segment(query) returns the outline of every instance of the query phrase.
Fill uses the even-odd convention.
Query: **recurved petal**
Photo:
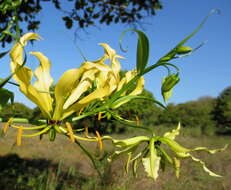
[[[50,70],[51,64],[47,57],[40,52],[30,52],[30,54],[31,54],[37,57],[37,58],[40,62],[40,64],[38,68],[36,69],[34,73],[36,78],[37,78],[37,81],[35,81],[34,85],[36,89],[40,91],[44,91],[49,92],[49,90],[53,82],[53,78],[50,75]]]
[[[102,59],[102,60],[107,59],[109,59],[112,66],[112,71],[116,77],[117,79],[118,81],[119,79],[119,73],[121,68],[120,63],[117,59],[119,58],[123,59],[123,57],[116,54],[116,51],[109,46],[108,44],[104,43],[99,43],[99,45],[101,45],[104,49],[105,54]]]
[[[47,112],[52,112],[52,104],[53,100],[51,96],[50,95],[50,88],[53,82],[53,78],[50,75],[50,66],[51,66],[50,62],[46,56],[45,56],[40,52],[31,52],[31,54],[37,57],[40,62],[40,64],[37,68],[34,73],[37,79],[34,84],[34,86],[36,89],[40,94],[40,98],[43,102],[46,107]]]
[[[37,40],[42,39],[38,34],[31,32],[27,32],[29,33],[24,34],[20,39],[19,41],[21,45],[22,44],[24,47],[27,43],[27,41],[32,40]]]
[[[107,72],[111,71],[110,67],[108,65],[104,64],[98,64],[95,62],[84,62],[81,67],[82,68],[86,70],[94,69],[94,68],[98,69],[98,70],[103,72]]]
[[[45,117],[46,116],[48,119],[51,116],[48,108],[46,104],[44,104],[44,100],[45,99],[41,98],[41,93],[40,93],[31,85],[32,73],[31,69],[27,68],[29,67],[23,66],[25,67],[21,67],[15,75],[16,76],[15,78],[18,83],[20,87],[19,87],[22,93],[29,99],[33,102],[38,105],[38,106],[41,110]],[[16,68],[20,66],[20,65],[15,63],[16,66],[17,64]]]
[[[177,128],[173,130],[170,132],[166,132],[164,135],[164,137],[166,137],[172,140],[174,140],[177,135],[179,135],[181,126],[179,122]]]
[[[115,55],[116,57],[116,51],[109,46],[108,44],[104,43],[99,43],[99,45],[101,45],[104,49],[105,53],[108,57],[111,61],[114,57]]]
[[[12,61],[17,63],[21,65],[23,62],[23,48],[27,43],[27,41],[32,40],[37,40],[41,38],[38,34],[34,33],[30,33],[32,32],[24,34],[20,39],[19,42],[16,43],[11,50],[10,55],[10,57]]]

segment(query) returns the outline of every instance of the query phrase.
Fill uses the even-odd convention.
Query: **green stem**
[[[93,111],[88,112],[76,117],[72,118],[72,121],[75,121],[85,118],[85,117],[93,115],[99,112],[105,111],[106,109],[105,103],[104,105],[98,108],[97,108]]]
[[[44,128],[48,125],[37,126],[31,127],[23,127],[23,128],[19,126],[14,126],[12,125],[13,128],[22,128],[24,130],[35,130]]]
[[[97,166],[93,156],[91,154],[82,144],[77,141],[74,142],[82,149],[82,150],[88,157],[91,161],[100,178],[102,181],[103,183],[103,177],[98,167]],[[69,138],[67,135],[66,136]]]
[[[142,129],[152,133],[153,135],[154,133],[155,132],[151,129],[143,126],[138,125],[140,126],[135,125],[128,121],[127,121],[124,119],[120,117],[119,117],[114,113],[110,111],[109,111],[114,117],[116,120],[117,121],[128,126],[129,127],[137,128],[138,129]]]

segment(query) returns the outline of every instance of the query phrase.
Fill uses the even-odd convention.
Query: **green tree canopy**
[[[158,120],[159,124],[171,125],[175,125],[179,122],[181,122],[182,126],[187,127],[201,127],[202,129],[206,129],[206,128],[214,125],[211,113],[214,108],[215,100],[214,98],[210,97],[202,97],[195,101],[191,101],[181,104],[176,105],[172,104],[168,105],[166,110],[162,110],[164,111],[159,115],[159,119]]]
[[[0,113],[0,117],[5,121],[12,117],[17,118],[25,118],[29,119],[31,117],[32,111],[31,109],[22,103],[14,102],[16,103],[11,104],[7,104],[2,110]]]
[[[218,127],[225,133],[231,133],[231,86],[229,86],[221,92],[217,99],[216,105],[213,112],[213,117],[216,122]]]
[[[61,11],[63,14],[62,20],[64,21],[66,28],[71,29],[75,23],[77,28],[86,28],[90,26],[95,26],[95,22],[105,23],[108,25],[112,23],[139,24],[141,19],[147,16],[155,15],[155,11],[162,8],[159,0],[146,0],[144,1],[136,0],[71,0],[66,1],[56,0],[5,0],[0,2],[0,32],[9,32],[14,33],[17,29],[17,19],[21,23],[26,23],[27,29],[29,31],[34,31],[38,29],[40,24],[40,21],[37,16],[41,12],[42,8],[41,4],[49,2],[53,3],[55,8]],[[11,35],[6,35],[2,37],[2,46],[4,46],[6,42],[11,42],[13,39]],[[19,32],[23,32],[21,27]],[[66,6],[67,3],[71,6]],[[69,9],[65,8],[69,7]]]
[[[161,111],[161,108],[153,103],[149,101],[142,99],[135,99],[123,105],[119,108],[119,112],[124,118],[128,118],[133,120],[137,119],[137,117],[146,125],[154,125],[157,121],[159,115]],[[144,89],[141,95],[152,99],[154,100],[153,94],[149,91]]]

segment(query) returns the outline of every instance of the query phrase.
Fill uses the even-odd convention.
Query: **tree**
[[[0,2],[0,32],[2,33],[9,34],[9,32],[14,33],[17,29],[17,20],[20,24],[23,22],[27,24],[27,31],[34,31],[39,28],[40,22],[37,17],[42,8],[41,4],[47,2],[52,2],[55,8],[61,11],[63,14],[62,20],[63,20],[67,29],[71,29],[75,23],[78,28],[86,28],[90,26],[95,26],[96,21],[99,21],[101,23],[105,23],[108,25],[112,23],[139,24],[139,21],[143,18],[150,15],[155,15],[155,11],[162,8],[159,0],[147,0],[143,1],[139,0],[76,0],[71,0],[64,2],[71,4],[69,11],[63,8],[64,7],[61,0],[5,0]],[[3,47],[7,41],[7,43],[11,42],[13,39],[11,35],[4,35],[1,40]],[[22,28],[20,28],[20,32],[23,32]]]
[[[12,117],[17,118],[24,118],[29,119],[31,116],[32,110],[26,106],[22,103],[14,102],[16,103],[11,104],[7,104],[2,110],[0,114],[0,117],[3,118],[4,121],[6,121],[10,118]]]
[[[161,124],[170,125],[168,126],[176,125],[179,121],[183,127],[189,127],[193,128],[198,127],[202,129],[202,131],[206,131],[209,127],[213,127],[214,126],[214,122],[212,119],[211,111],[214,109],[215,99],[211,97],[202,97],[195,101],[191,101],[177,105],[171,104],[168,105],[166,110],[163,110],[158,119],[158,123]]]
[[[161,124],[168,126],[176,126],[177,124],[180,120],[177,108],[178,107],[174,104],[171,103],[167,105],[166,109],[162,110],[163,111],[159,114],[157,122],[158,125],[163,125]]]
[[[40,107],[35,107],[32,111],[32,112],[31,116],[29,120],[31,121],[29,122],[35,124],[38,123],[38,120],[43,119],[44,119],[44,117],[41,112],[39,108]]]
[[[220,132],[225,133],[231,133],[231,86],[229,86],[221,92],[217,99],[215,108],[214,109],[213,113],[213,117],[216,122],[218,127],[220,128]]]
[[[133,120],[140,119],[143,124],[148,126],[150,125],[154,125],[157,121],[159,115],[161,111],[161,108],[149,101],[142,99],[135,99],[123,105],[118,110],[121,115],[125,118],[128,118]],[[144,89],[141,95],[152,99],[154,100],[153,94],[147,90]]]

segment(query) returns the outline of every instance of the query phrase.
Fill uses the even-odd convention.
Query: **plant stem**
[[[97,172],[102,182],[103,182],[103,177],[98,167],[97,166],[93,156],[91,154],[82,144],[77,141],[74,142],[82,149],[82,150],[88,157],[91,161],[94,167],[94,168]]]

